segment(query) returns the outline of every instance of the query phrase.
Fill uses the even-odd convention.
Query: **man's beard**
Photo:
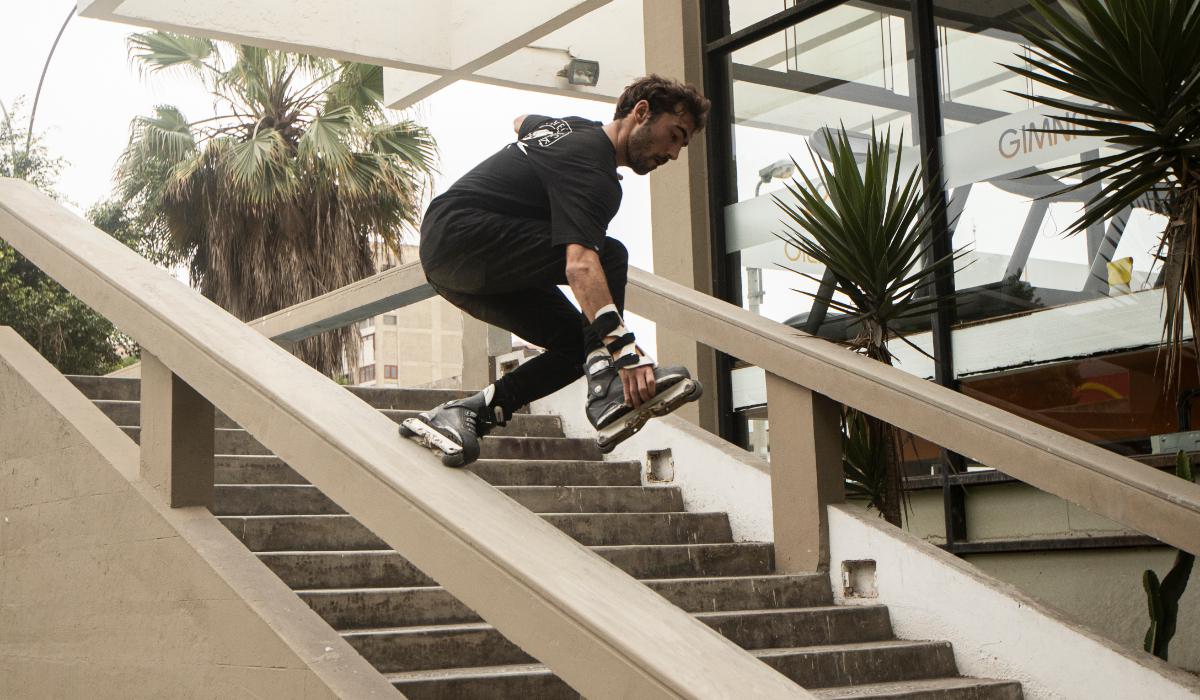
[[[639,126],[631,133],[627,146],[627,160],[630,168],[639,175],[644,175],[656,168],[660,161],[651,154],[652,134],[648,124]]]

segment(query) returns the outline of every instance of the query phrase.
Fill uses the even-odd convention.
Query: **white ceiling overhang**
[[[481,0],[340,0],[204,0],[77,0],[79,15],[186,34],[380,65],[385,67],[385,99],[390,107],[405,108],[458,80],[469,80],[611,101],[627,83],[643,72],[642,0],[542,0],[510,4]],[[572,57],[601,61],[600,82],[594,87],[571,86],[557,74]]]

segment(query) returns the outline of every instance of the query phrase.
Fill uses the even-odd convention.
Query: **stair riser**
[[[535,660],[492,628],[466,630],[448,629],[431,629],[416,633],[347,633],[342,636],[370,663],[382,673],[406,672],[430,669],[475,667],[535,663]]]
[[[487,438],[481,442],[481,459],[529,460],[599,460],[603,457],[593,441],[584,439],[554,438],[516,438],[499,436]],[[217,429],[215,440],[215,453],[225,455],[271,455],[271,451],[248,433],[241,430]],[[121,428],[135,440],[139,440],[140,428],[128,426]]]
[[[309,483],[294,470],[276,458],[254,459],[224,456],[214,459],[215,483],[219,485],[224,484],[250,485],[257,484],[282,484],[303,485]]]
[[[140,396],[140,379],[134,378],[115,378],[69,375],[68,378],[77,389],[89,399],[94,400],[138,401]]]
[[[731,542],[728,518],[723,514],[672,513],[668,514],[580,514],[543,516],[546,520],[572,538],[588,546],[602,546],[711,543]],[[296,516],[250,517],[224,516],[221,521],[253,551],[314,551],[387,549],[387,545],[350,516]]]
[[[293,589],[302,590],[306,589],[437,586],[436,582],[421,572],[417,568],[394,552],[369,553],[365,552],[328,552],[324,553],[278,554],[264,553],[258,557],[282,580]]]
[[[302,485],[303,480],[292,470],[282,467],[273,472],[276,476],[256,474],[252,477],[261,481],[257,484],[233,484],[222,482],[222,478],[241,478],[241,474],[230,476],[225,470],[219,471],[212,512],[218,515],[304,515],[339,514],[345,512],[313,486]],[[562,487],[550,489],[500,489],[506,494],[535,513],[641,513],[680,512],[684,509],[678,489],[629,487]],[[297,487],[276,486],[281,482],[270,480],[283,478]]]
[[[346,591],[309,591],[301,594],[302,598],[334,628],[343,630],[479,622],[479,617],[441,587]],[[648,581],[648,586],[687,612],[711,612],[725,610],[753,610],[832,605],[828,579],[817,576],[780,578],[770,577],[755,579],[700,579],[681,581]]]
[[[658,580],[645,581],[647,586],[687,612],[717,612],[725,610],[744,610],[809,607],[832,605],[832,595],[828,578],[821,575],[801,576]]]
[[[641,487],[641,465],[637,462],[619,462],[552,460],[533,462],[524,462],[512,460],[481,460],[467,468],[489,483],[502,487],[520,487],[552,485],[568,487],[578,486],[591,487]],[[307,483],[299,474],[276,458],[263,455],[220,455],[215,460],[215,483],[222,484],[301,484]]]
[[[345,514],[342,509],[315,487],[308,485],[239,485],[217,484],[215,488],[212,512],[219,516],[301,515],[322,515]]]
[[[718,617],[702,616],[700,620],[731,641],[745,649],[757,649],[857,643],[892,639],[893,634],[886,608],[873,606],[859,608],[851,607],[764,613],[760,612],[724,613]]]
[[[582,697],[562,681],[548,671],[524,674],[506,674],[489,677],[458,680],[395,682],[395,686],[409,700],[578,700]]]
[[[556,416],[524,414],[515,414],[507,426],[495,428],[493,435],[516,437],[564,437],[560,419]],[[95,405],[118,426],[140,426],[140,403],[135,401],[120,401],[98,400]],[[417,416],[420,411],[412,410],[383,410],[384,415],[397,423],[407,418]],[[239,429],[240,427],[220,411],[215,411],[215,427],[219,429]]]
[[[681,490],[671,487],[630,487],[499,487],[501,491],[531,511],[538,513],[636,513],[681,512],[684,508]]]
[[[851,691],[844,692],[840,689],[829,689],[813,693],[818,698],[843,698],[857,700],[1023,700],[1023,693],[1019,683],[1002,684],[998,683],[982,683],[977,686],[956,688],[907,691],[901,696],[892,691],[882,690],[877,693],[861,690],[857,692]],[[895,686],[883,686],[886,688]]]
[[[258,555],[278,576],[294,589],[318,589],[432,586],[437,585],[395,552],[314,552],[310,553],[265,553]],[[744,543],[735,545],[671,547],[594,548],[595,552],[637,578],[650,578],[766,575],[773,565],[770,545]]]
[[[849,682],[857,684],[879,683],[958,675],[950,645],[941,642],[915,645],[814,652],[801,651],[781,656],[765,656],[762,660],[801,686],[809,689],[845,685]]]
[[[333,592],[311,591],[300,594],[307,604],[332,627],[339,630],[348,630],[369,628],[417,626],[480,622],[480,617],[441,587],[430,587],[381,591]]]

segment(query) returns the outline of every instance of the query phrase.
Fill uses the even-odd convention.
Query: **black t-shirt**
[[[622,195],[616,168],[615,150],[601,123],[576,117],[554,118],[531,114],[521,124],[517,140],[478,165],[432,202],[430,206],[466,206],[502,214],[550,221],[553,246],[576,243],[600,250],[609,223],[618,211]]]

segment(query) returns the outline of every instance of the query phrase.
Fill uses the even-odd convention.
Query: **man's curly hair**
[[[619,119],[627,116],[638,102],[644,100],[648,101],[652,119],[663,113],[690,114],[695,124],[695,131],[701,131],[706,123],[706,117],[711,105],[710,101],[699,93],[696,88],[673,79],[662,77],[656,74],[651,74],[637,80],[625,88],[617,102],[614,118]]]

